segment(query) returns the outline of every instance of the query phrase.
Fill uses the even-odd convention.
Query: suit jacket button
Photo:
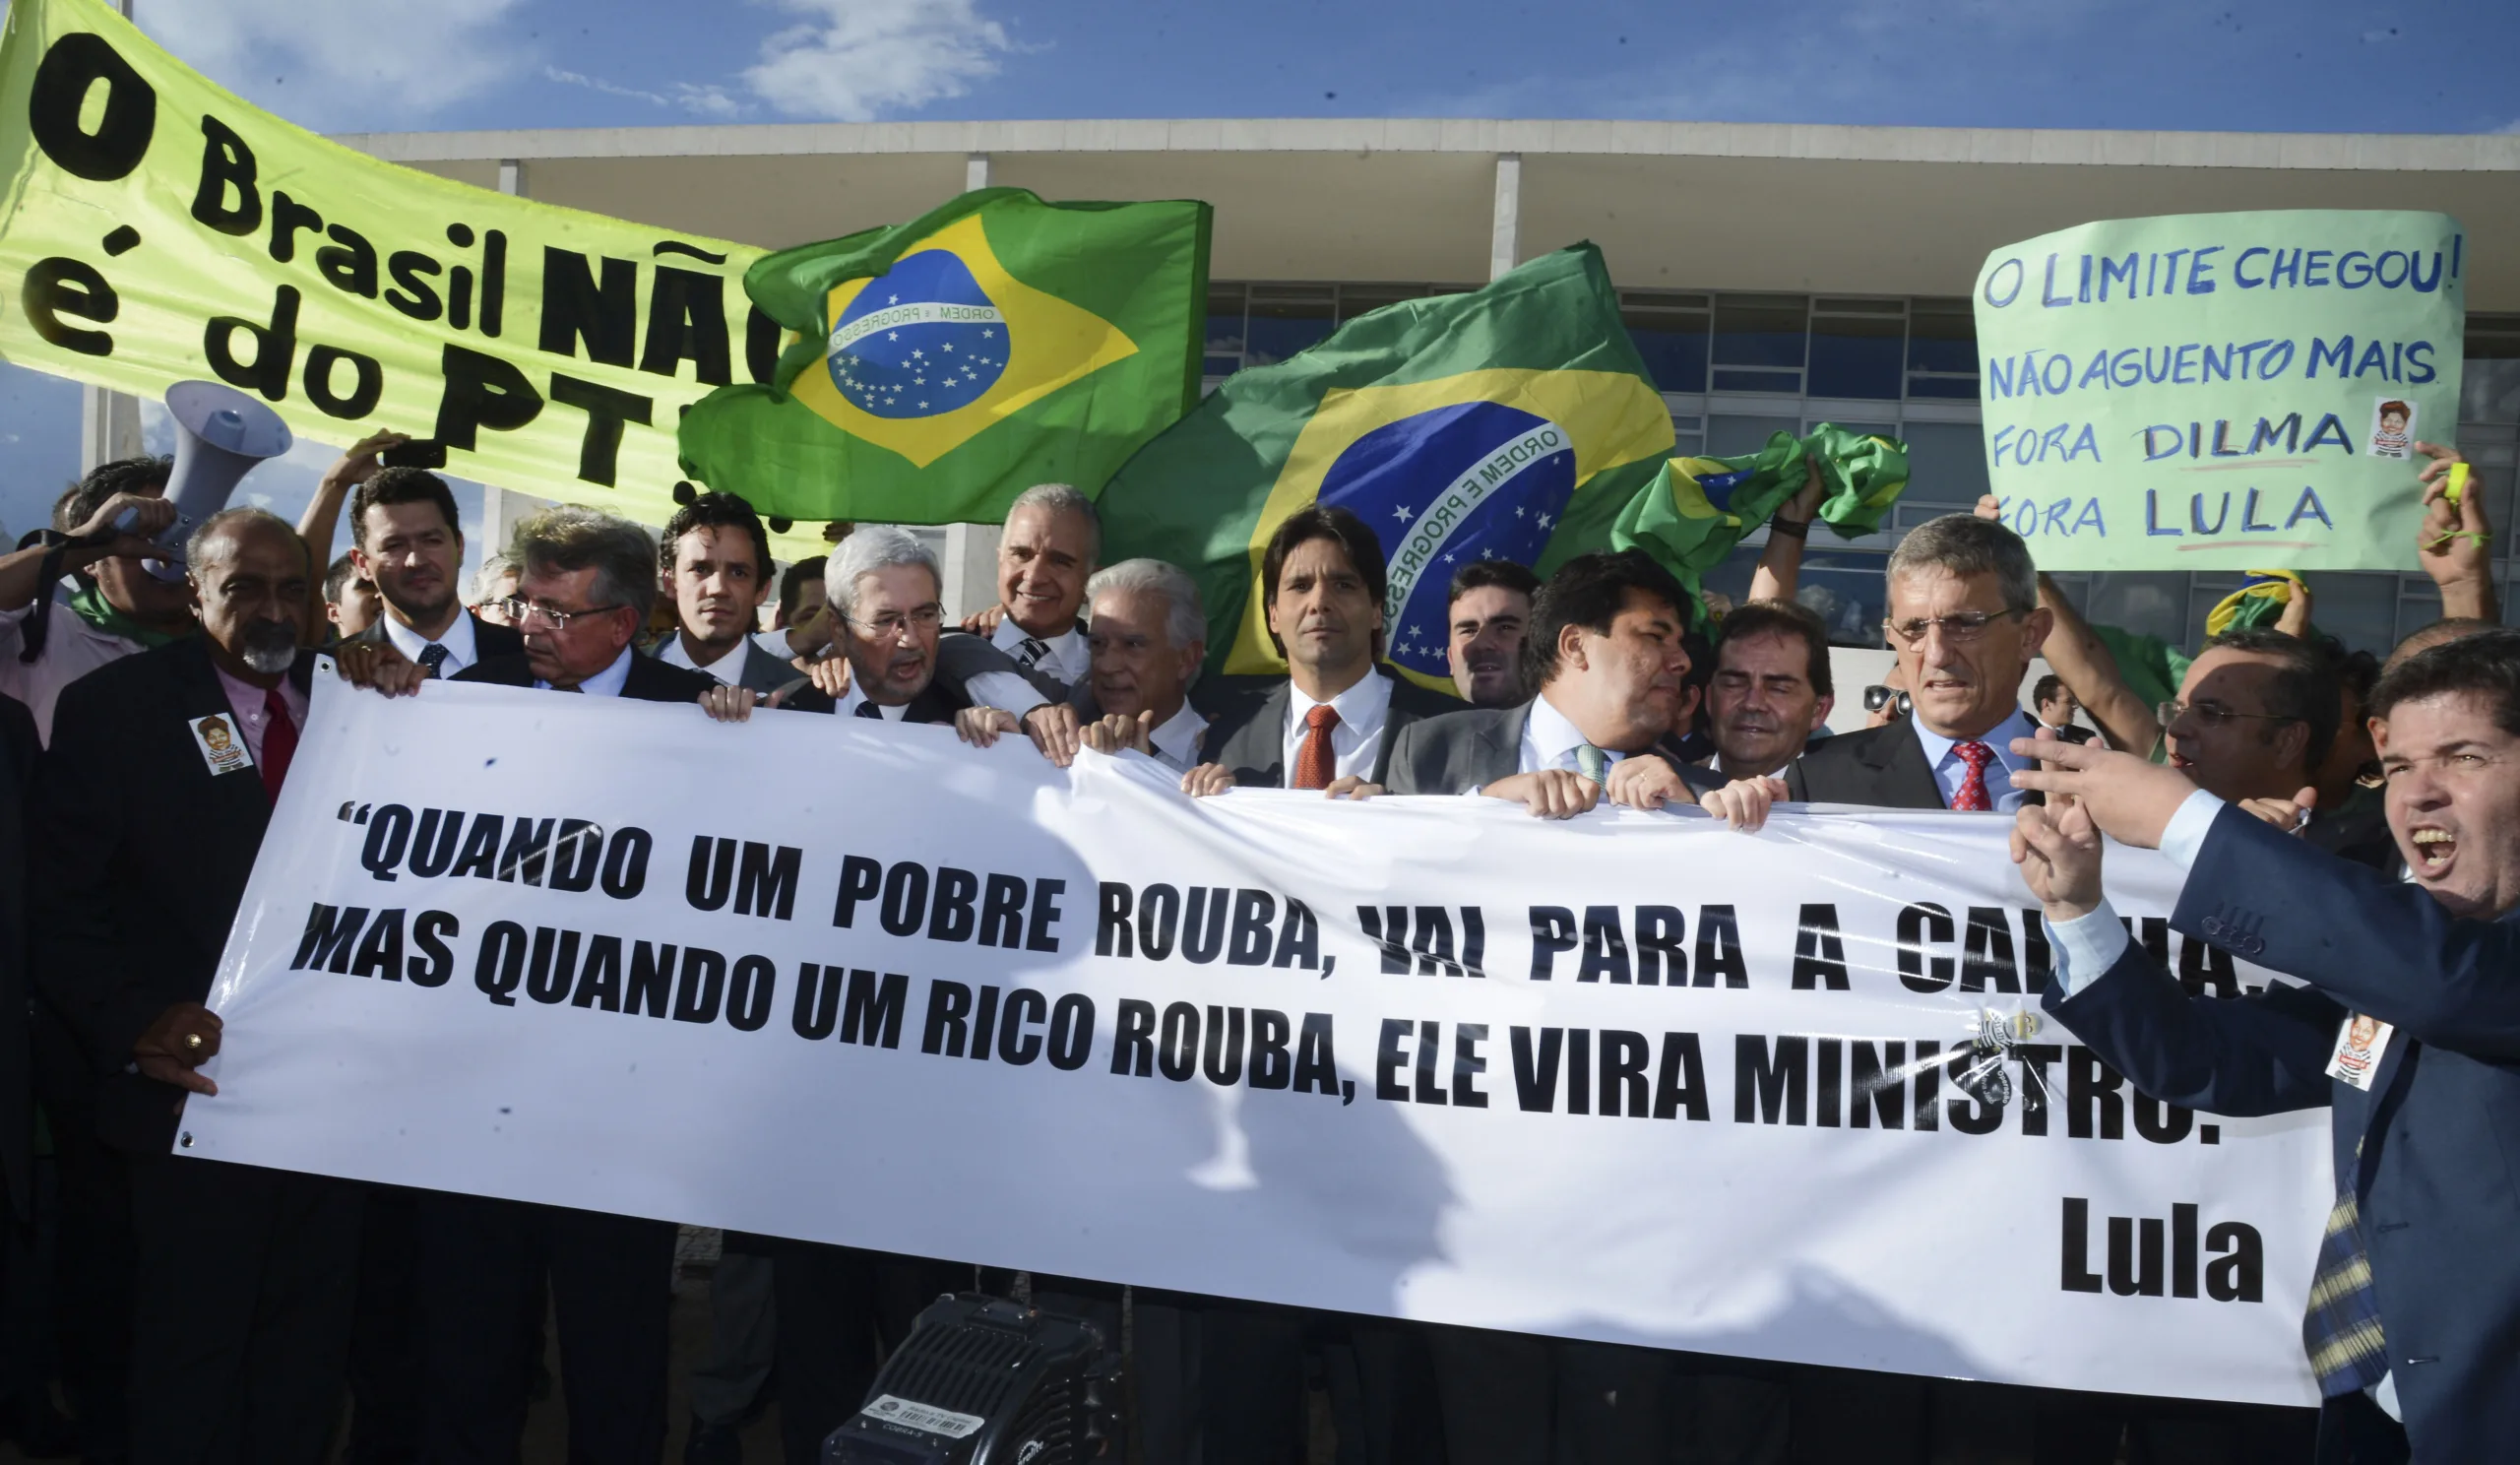
[[[2253,957],[2262,954],[2266,946],[2261,938],[2252,935],[2241,938],[2236,944],[2240,954]]]
[[[2218,937],[2223,933],[2224,924],[2218,917],[2208,916],[2202,921],[2200,928],[2203,935],[2208,938]]]

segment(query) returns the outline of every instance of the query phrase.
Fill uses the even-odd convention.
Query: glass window
[[[1807,391],[1811,396],[1896,400],[1902,396],[1904,325],[1902,301],[1817,300],[1811,322]]]
[[[2314,572],[2307,576],[2313,590],[2312,622],[2315,628],[2342,641],[2351,650],[2368,651],[2383,658],[2395,644],[2400,596],[2400,576],[2394,572]]]
[[[1709,456],[1731,457],[1757,453],[1768,445],[1771,435],[1779,431],[1799,436],[1799,422],[1797,418],[1719,414],[1707,417],[1706,451]]]
[[[0,522],[7,536],[0,549],[11,547],[26,533],[49,526],[53,501],[80,476],[81,389],[75,382],[24,367],[0,364]]]
[[[1660,391],[1676,394],[1699,394],[1708,389],[1707,361],[1709,322],[1705,296],[1662,296],[1630,291],[1622,292],[1624,325]]]
[[[1238,284],[1211,284],[1208,298],[1204,373],[1214,376],[1228,375],[1241,367],[1245,347],[1245,287]]]
[[[1903,431],[1909,450],[1910,482],[1902,497],[1902,503],[1927,503],[1971,508],[1990,487],[1982,428],[1974,423],[1910,422]]]
[[[1911,302],[1907,349],[1908,392],[1911,397],[1973,400],[1979,396],[1979,366],[1974,338],[1974,317],[1969,299],[1920,299]]]
[[[2463,422],[2486,424],[2520,423],[2520,315],[2472,314],[2468,319],[2460,417]]]
[[[1840,646],[1881,648],[1886,590],[1884,554],[1813,548],[1804,557],[1795,599],[1817,613],[1829,628],[1831,643]]]
[[[1714,309],[1712,353],[1715,390],[1795,393],[1801,391],[1801,373],[1807,348],[1805,297],[1791,295],[1718,296]]]
[[[2180,572],[2145,572],[2125,571],[2094,576],[2087,598],[2079,605],[2086,619],[2096,625],[2112,626],[2132,633],[2159,637],[2174,646],[2191,647],[2194,639],[2189,632],[2188,599],[2190,575]],[[2201,610],[2195,623],[2201,629]]]
[[[1338,320],[1344,322],[1391,304],[1410,299],[1423,298],[1431,292],[1429,287],[1418,285],[1343,285],[1339,290]]]
[[[1331,287],[1255,286],[1251,287],[1245,362],[1257,366],[1282,361],[1326,339],[1332,326],[1334,292]]]

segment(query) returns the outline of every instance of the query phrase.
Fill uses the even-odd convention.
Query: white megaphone
[[[225,507],[241,478],[264,460],[286,453],[294,442],[289,428],[276,413],[250,395],[212,381],[185,381],[168,388],[163,400],[177,427],[177,448],[164,495],[176,505],[176,518],[154,541],[171,551],[166,557],[144,560],[144,569],[159,580],[171,583],[183,580],[182,547],[193,531]]]

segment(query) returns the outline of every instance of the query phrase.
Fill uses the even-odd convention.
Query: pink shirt
[[[262,765],[264,738],[270,720],[265,689],[238,678],[213,663],[248,751],[258,768]],[[284,676],[278,688],[293,729],[301,729],[308,711],[307,696]]]

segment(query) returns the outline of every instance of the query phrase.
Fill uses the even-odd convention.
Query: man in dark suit
[[[1360,784],[1382,784],[1398,732],[1416,720],[1461,709],[1458,700],[1420,687],[1377,668],[1385,631],[1386,568],[1383,551],[1371,529],[1347,508],[1312,505],[1290,516],[1273,535],[1263,557],[1264,602],[1271,640],[1289,661],[1290,676],[1263,697],[1212,725],[1203,743],[1203,764],[1184,776],[1184,790],[1200,796],[1238,786],[1354,792]]]
[[[1682,642],[1691,598],[1668,571],[1642,551],[1582,555],[1564,565],[1537,594],[1521,648],[1523,683],[1539,688],[1534,697],[1508,707],[1468,709],[1411,723],[1397,733],[1388,762],[1386,789],[1395,794],[1477,794],[1522,802],[1536,815],[1564,818],[1588,810],[1603,798],[1655,808],[1668,798],[1690,802],[1692,781],[1714,788],[1721,780],[1653,755],[1683,707],[1690,660]]]
[[[2147,1095],[2210,1112],[2247,1115],[2330,1106],[2337,1197],[2323,1234],[2303,1339],[2322,1391],[2319,1460],[2498,1459],[2520,1435],[2520,1259],[2508,1242],[2520,1215],[2507,1139],[2520,1125],[2520,634],[2495,630],[2428,650],[2389,671],[2372,695],[2375,737],[2387,775],[2387,819],[2411,872],[2402,882],[2287,838],[2282,813],[2226,803],[2172,770],[2094,748],[2034,749],[2049,766],[2024,774],[2056,802],[2019,817],[2014,852],[2046,909],[2058,968],[2046,1007]],[[2126,934],[2102,893],[2099,830],[2133,846],[2157,847],[2187,870],[2173,927],[2308,985],[2236,999],[2197,1000]]]
[[[1510,707],[1527,699],[1521,671],[1522,648],[1541,580],[1529,567],[1509,560],[1476,559],[1456,572],[1447,590],[1448,661],[1456,691],[1474,707]]]
[[[1773,776],[1800,755],[1823,730],[1835,702],[1826,625],[1815,612],[1792,601],[1749,601],[1726,616],[1715,651],[1716,663],[1708,690],[1708,720],[1717,753],[1711,767],[1729,779]]]
[[[660,588],[674,604],[677,630],[658,644],[654,654],[662,663],[704,672],[724,685],[748,687],[764,696],[804,682],[803,672],[758,645],[753,634],[758,615],[773,587],[768,530],[750,504],[736,494],[703,493],[677,508],[660,539]]]
[[[2095,736],[2094,732],[2074,722],[2079,705],[2072,690],[2057,673],[2049,672],[2042,675],[2033,686],[2032,704],[2039,723],[2053,732],[2058,739],[2077,743],[2089,741]]]
[[[304,719],[311,655],[298,651],[314,574],[303,543],[289,525],[258,509],[217,514],[192,535],[186,554],[200,634],[104,667],[64,690],[33,819],[37,970],[98,1077],[93,1123],[128,1164],[137,1255],[130,1424],[133,1458],[152,1461],[320,1462],[337,1421],[357,1242],[358,1191],[336,1179],[181,1157],[178,1133],[186,1096],[219,1092],[197,1067],[220,1051],[220,1020],[203,1004]]]
[[[464,605],[458,594],[465,543],[452,491],[441,478],[418,468],[387,467],[358,484],[347,504],[353,542],[349,553],[357,574],[373,583],[384,612],[357,634],[346,637],[337,657],[346,670],[386,650],[434,676],[451,677],[485,658],[521,653],[522,644],[514,628],[485,621]]]
[[[2021,801],[2010,777],[2023,763],[2009,746],[2034,729],[2018,702],[2018,688],[2052,625],[2052,614],[2038,604],[2035,567],[2026,544],[2006,527],[1966,513],[1933,518],[1902,538],[1887,566],[1887,631],[1912,698],[1913,714],[1903,722],[1827,738],[1787,767],[1784,779],[1789,799],[1904,808],[2010,812]]]
[[[417,1205],[420,1356],[424,1397],[420,1458],[431,1465],[515,1459],[527,1412],[529,1306],[546,1277],[558,1328],[572,1459],[595,1465],[654,1465],[663,1446],[670,1274],[676,1231],[670,1222],[427,1191]],[[522,571],[513,607],[523,649],[477,661],[452,679],[646,701],[696,702],[717,684],[714,677],[638,655],[632,642],[658,598],[656,541],[635,524],[588,508],[558,505],[518,525],[511,545]]]

